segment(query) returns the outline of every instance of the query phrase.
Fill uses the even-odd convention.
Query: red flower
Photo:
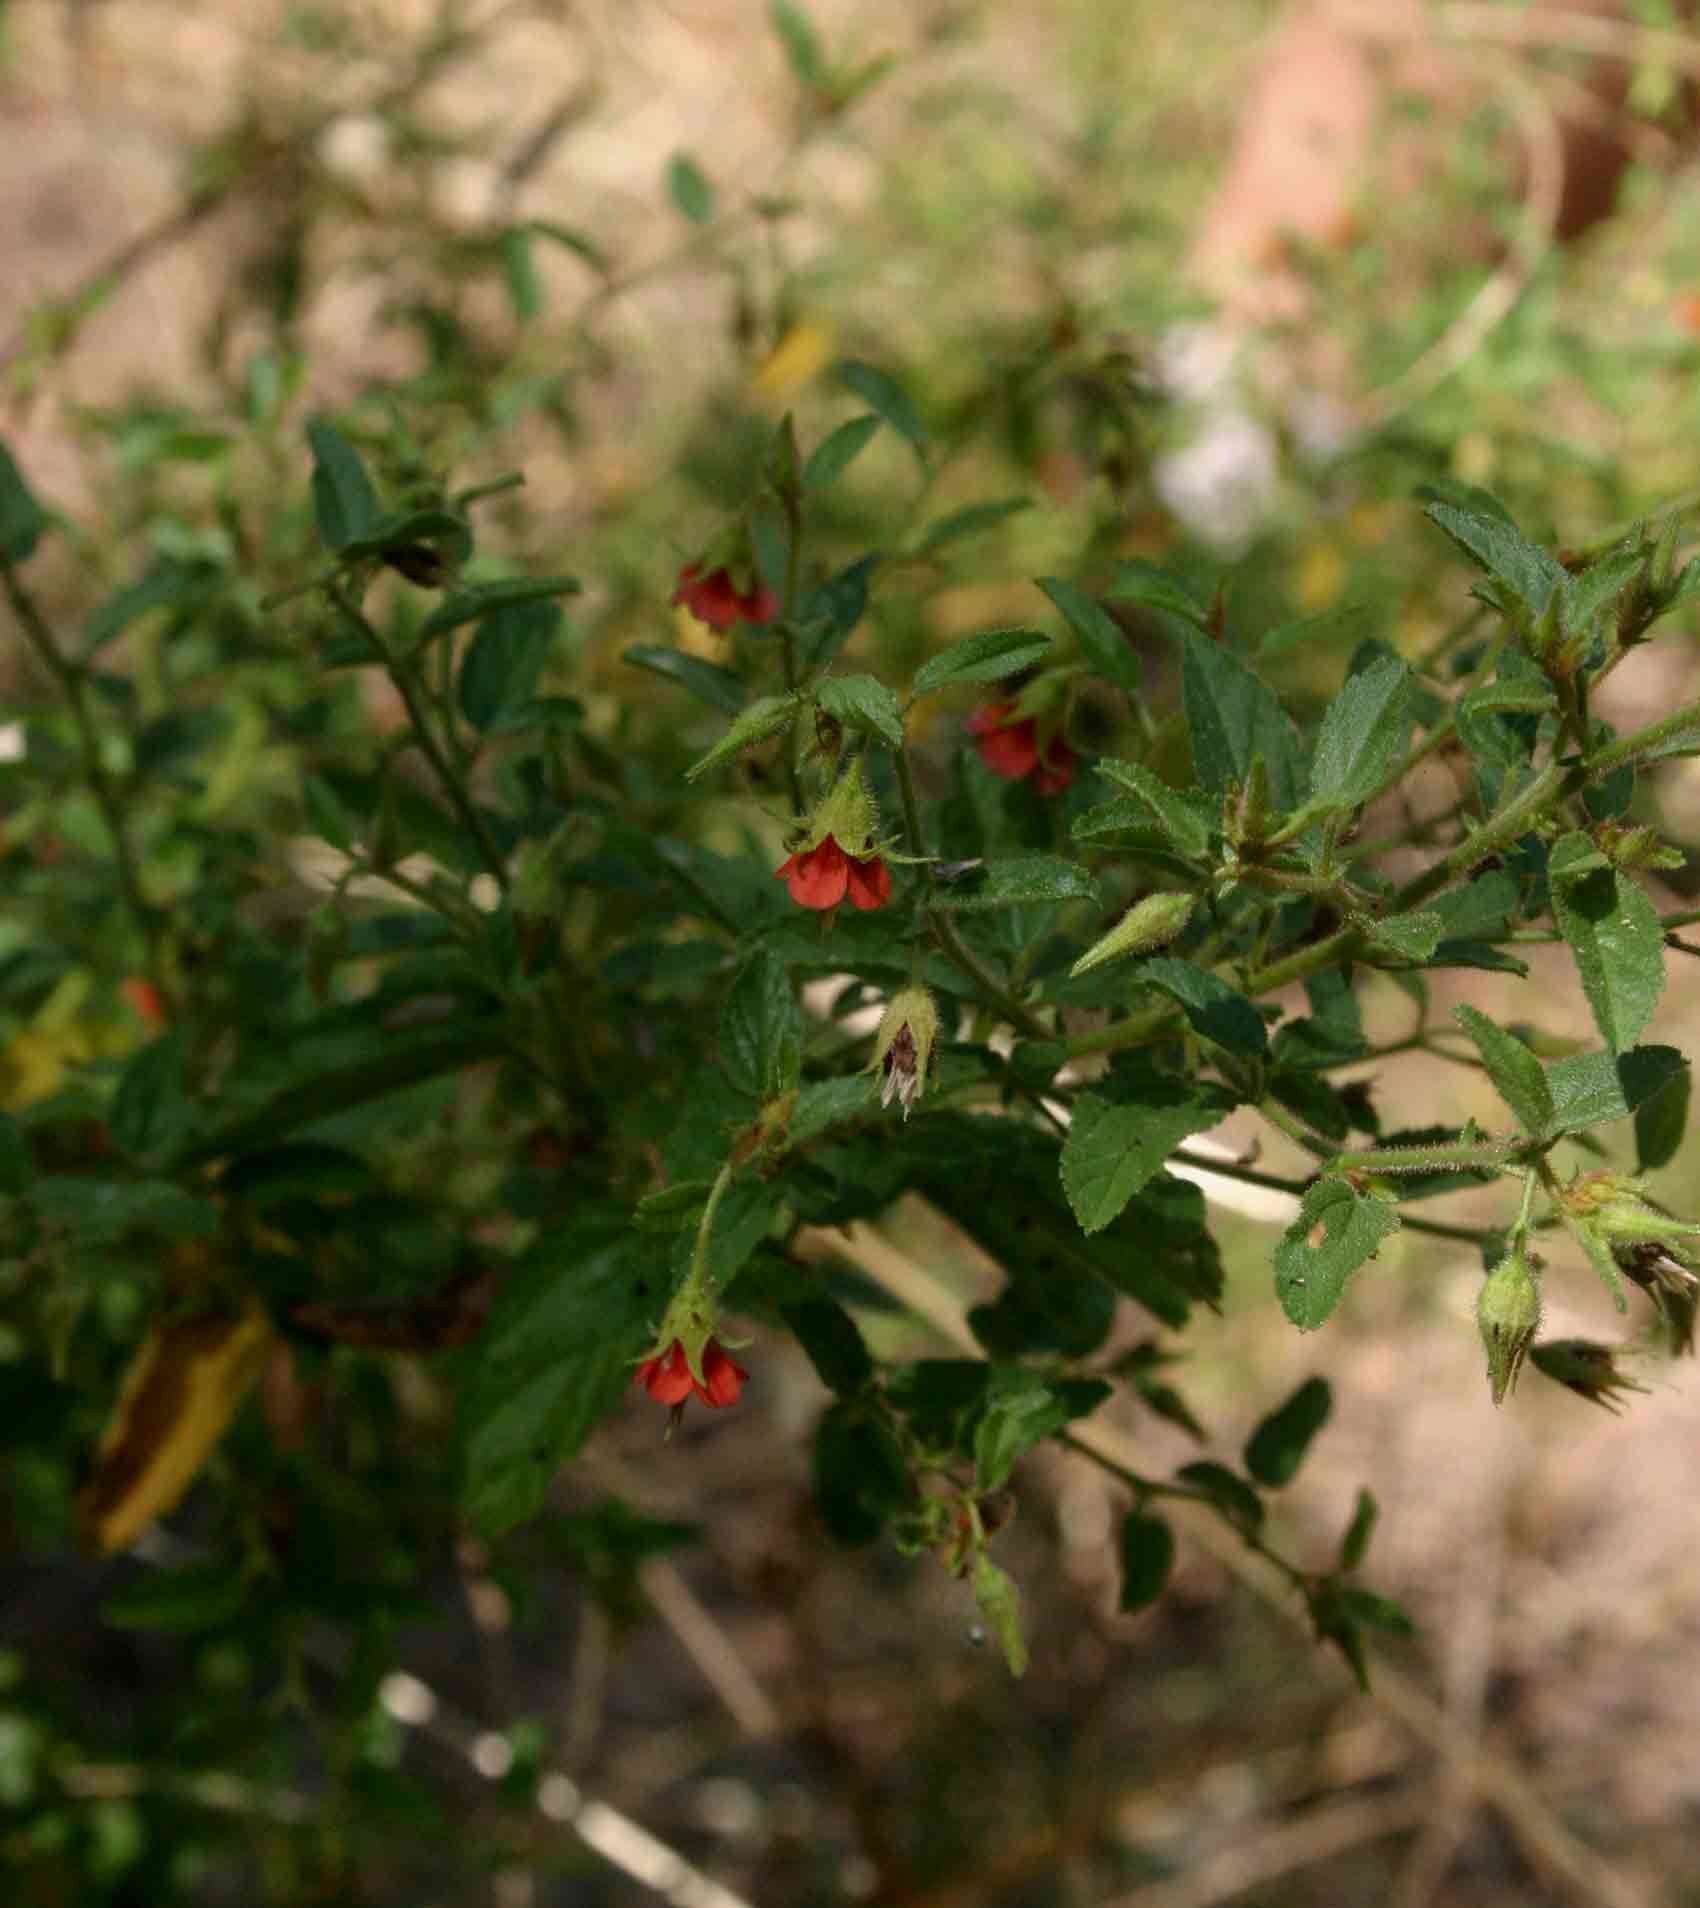
[[[127,1003],[152,1033],[160,1031],[166,1025],[166,1016],[159,991],[150,981],[136,976],[126,978],[120,985],[120,991]]]
[[[776,877],[786,881],[791,898],[803,907],[823,911],[836,907],[848,896],[853,906],[865,912],[884,906],[891,893],[891,874],[879,855],[858,858],[847,854],[830,834],[814,849],[794,854],[775,871]]]
[[[966,730],[976,737],[981,759],[992,772],[1004,780],[1019,781],[1036,774],[1037,791],[1048,796],[1068,788],[1075,774],[1076,756],[1060,733],[1053,735],[1041,758],[1036,719],[1019,717],[1014,703],[1005,701],[982,705],[968,720]]]
[[[677,1410],[694,1394],[710,1407],[721,1408],[736,1404],[748,1375],[713,1337],[708,1338],[701,1359],[703,1376],[700,1382],[692,1373],[683,1343],[676,1339],[664,1353],[650,1357],[638,1367],[635,1377],[655,1400]]]
[[[730,573],[723,567],[704,575],[699,564],[690,564],[682,571],[671,603],[685,606],[693,616],[718,631],[725,632],[741,621],[759,625],[771,622],[778,613],[779,606],[776,594],[757,579],[749,591],[741,593]]]

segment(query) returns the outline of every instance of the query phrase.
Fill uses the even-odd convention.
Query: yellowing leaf
[[[273,1334],[265,1314],[253,1304],[239,1314],[206,1314],[155,1326],[133,1360],[97,1450],[92,1474],[79,1496],[78,1511],[86,1543],[105,1555],[126,1548],[148,1525],[175,1507],[229,1426],[259,1368]]]
[[[752,376],[750,389],[753,397],[775,403],[784,402],[819,374],[836,356],[836,342],[830,326],[813,319],[804,319],[792,325]]]

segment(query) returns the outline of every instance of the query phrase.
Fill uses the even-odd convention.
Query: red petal
[[[860,859],[848,858],[846,870],[849,899],[858,910],[871,911],[884,905],[891,895],[891,875],[882,859],[876,856]]]
[[[725,632],[740,618],[741,604],[727,572],[722,568],[704,576],[697,565],[689,565],[681,572],[672,603],[683,605],[698,619],[718,631]]]
[[[978,736],[990,734],[1009,725],[1014,713],[1014,704],[1006,700],[982,705],[973,712],[964,724],[969,733]]]
[[[1036,785],[1039,793],[1045,795],[1060,793],[1072,783],[1076,768],[1076,756],[1067,743],[1059,736],[1054,738],[1039,769]]]
[[[691,1395],[695,1385],[682,1344],[676,1339],[665,1353],[645,1361],[638,1368],[636,1376],[651,1397],[668,1406],[680,1404]]]
[[[737,1403],[749,1374],[734,1361],[717,1340],[711,1338],[705,1347],[702,1360],[703,1382],[695,1386],[696,1394],[708,1405],[715,1408],[723,1408]]]
[[[737,599],[740,614],[745,622],[756,625],[763,625],[772,621],[778,615],[779,603],[776,594],[764,585],[759,584],[752,592]]]
[[[850,875],[851,863],[833,837],[829,836],[814,849],[791,856],[776,872],[776,877],[786,879],[791,898],[802,907],[823,911],[837,906],[844,898]]]
[[[977,742],[978,751],[987,768],[1002,779],[1014,781],[1025,779],[1039,764],[1034,722],[1028,720],[984,733]]]

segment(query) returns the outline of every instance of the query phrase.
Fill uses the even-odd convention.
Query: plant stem
[[[0,557],[0,581],[16,619],[30,645],[63,694],[75,723],[84,774],[111,837],[121,895],[144,941],[148,977],[167,999],[159,943],[159,918],[143,894],[139,869],[124,823],[123,804],[119,790],[102,759],[99,735],[89,701],[87,667],[63,655],[45,618],[11,562]]]

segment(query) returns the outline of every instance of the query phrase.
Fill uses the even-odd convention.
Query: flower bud
[[[1608,1411],[1619,1412],[1622,1407],[1615,1401],[1614,1394],[1623,1391],[1647,1392],[1647,1388],[1617,1369],[1615,1348],[1583,1339],[1550,1340],[1534,1348],[1531,1355],[1534,1365],[1546,1376]]]
[[[1478,1299],[1478,1325],[1488,1361],[1488,1372],[1493,1402],[1497,1407],[1515,1384],[1521,1365],[1536,1335],[1542,1312],[1535,1266],[1521,1240],[1488,1274]]]
[[[877,1034],[871,1070],[884,1069],[881,1105],[889,1105],[894,1095],[900,1102],[905,1120],[924,1088],[939,1027],[938,1011],[927,988],[913,984],[892,997],[886,1009]]]
[[[1135,904],[1114,927],[1075,962],[1069,973],[1074,978],[1112,959],[1150,952],[1173,941],[1185,928],[1195,906],[1195,896],[1186,892],[1174,891],[1154,894]]]

